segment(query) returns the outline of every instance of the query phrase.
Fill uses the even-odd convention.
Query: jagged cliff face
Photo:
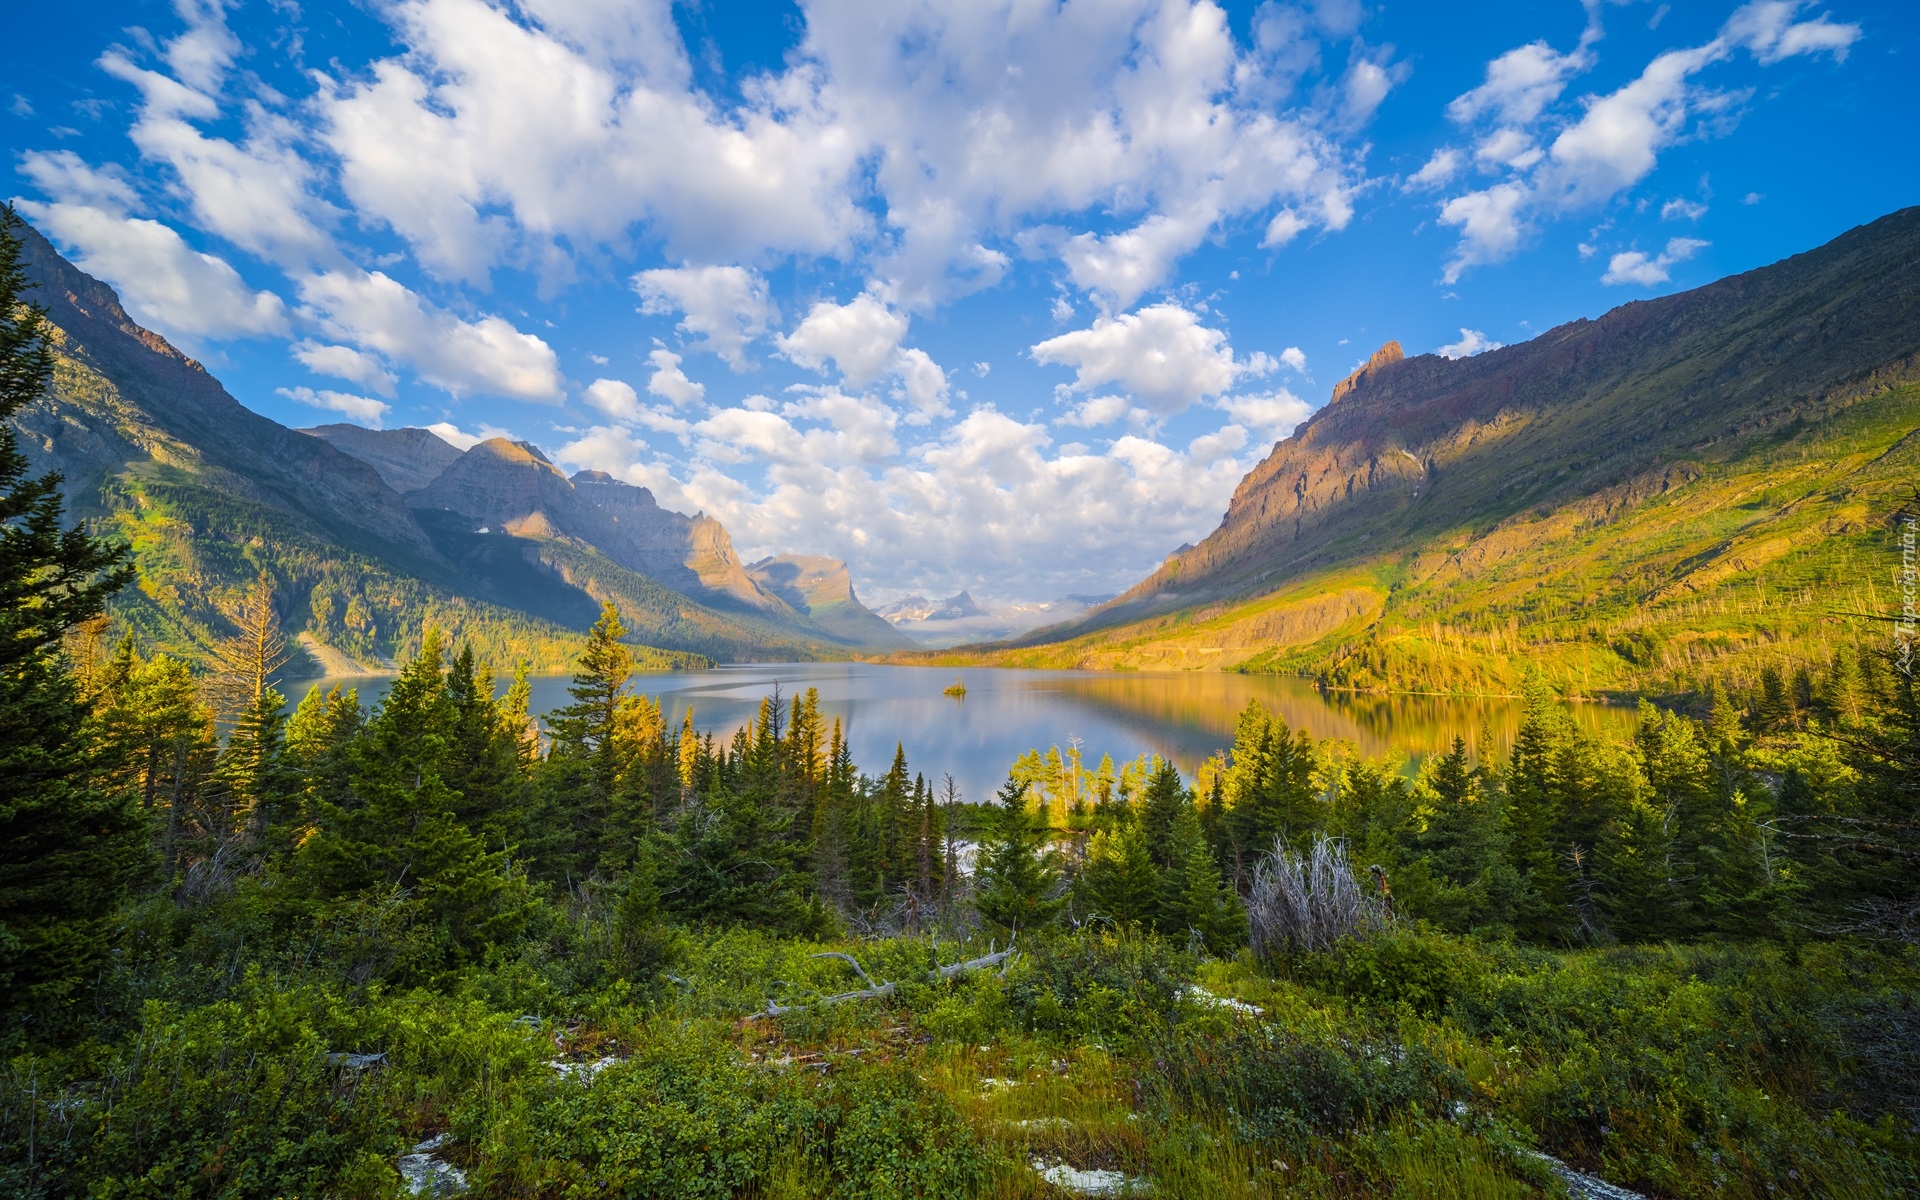
[[[460,456],[430,483],[409,495],[408,502],[416,508],[445,510],[526,538],[567,537],[589,544],[616,563],[700,600],[782,616],[798,615],[795,609],[749,576],[722,524],[700,514],[691,517],[659,507],[648,489],[632,486],[599,471],[583,471],[568,479],[532,444],[498,438],[479,443]]]
[[[821,556],[783,555],[759,560],[746,568],[757,584],[825,628],[865,646],[889,649],[910,649],[919,645],[858,601],[846,562]]]
[[[1070,635],[1207,602],[1265,595],[1314,570],[1421,547],[1442,534],[1475,537],[1505,521],[1611,493],[1641,494],[1726,438],[1793,417],[1810,402],[1920,352],[1920,207],[1888,216],[1808,253],[1682,294],[1624,305],[1600,318],[1560,326],[1526,343],[1458,361],[1427,355],[1406,359],[1392,342],[1334,389],[1332,399],[1242,480],[1218,529],[1197,546],[1173,554],[1154,574],[1095,615],[1045,636]]]
[[[325,440],[345,453],[373,467],[392,488],[403,495],[425,487],[461,457],[462,451],[427,429],[374,430],[351,424],[335,423],[297,431]]]

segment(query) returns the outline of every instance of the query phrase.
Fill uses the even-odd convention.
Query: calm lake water
[[[936,781],[951,772],[967,800],[989,800],[1021,752],[1079,741],[1089,768],[1107,753],[1119,764],[1146,752],[1169,758],[1190,776],[1207,756],[1230,745],[1239,712],[1256,698],[1291,725],[1321,739],[1342,738],[1370,754],[1400,753],[1411,771],[1425,756],[1444,751],[1457,734],[1480,752],[1506,753],[1519,723],[1519,701],[1498,699],[1323,694],[1301,679],[1207,673],[1102,672],[931,668],[849,663],[728,665],[705,671],[638,674],[633,688],[658,699],[675,723],[691,706],[696,727],[724,739],[756,714],[761,699],[777,685],[786,696],[817,687],[823,714],[843,720],[857,765],[876,775],[891,763],[896,742],[905,745],[910,767]],[[1572,710],[1577,721],[1592,729],[1625,735],[1635,726],[1632,709],[1580,704]],[[282,687],[295,703],[313,683],[358,688],[362,703],[372,705],[391,683],[386,677],[287,681]],[[567,676],[534,678],[532,710],[543,714],[568,703]],[[958,677],[968,688],[963,700],[942,695]]]

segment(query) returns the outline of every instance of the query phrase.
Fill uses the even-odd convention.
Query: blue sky
[[[0,129],[20,210],[84,268],[116,285],[136,316],[201,358],[246,405],[284,422],[438,426],[453,441],[503,432],[537,443],[566,468],[601,467],[725,522],[746,557],[789,550],[847,558],[869,603],[913,591],[1024,600],[1124,589],[1177,545],[1211,531],[1241,475],[1381,342],[1455,355],[1522,341],[1558,323],[1781,259],[1919,199],[1908,64],[1920,16],[1888,0],[1747,3],[1215,4],[1178,0],[735,3],[135,0],[31,7],[9,15]]]

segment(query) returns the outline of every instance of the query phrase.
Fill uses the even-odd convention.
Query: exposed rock
[[[1391,340],[1380,347],[1366,362],[1333,387],[1330,402],[1337,401],[1360,385],[1366,377],[1384,367],[1401,361],[1406,357],[1398,340]]]
[[[462,451],[429,430],[417,428],[378,430],[345,423],[335,423],[304,429],[298,431],[324,440],[349,455],[373,467],[393,489],[404,494],[423,488],[461,457]]]
[[[467,1190],[467,1178],[463,1171],[436,1157],[436,1152],[444,1148],[451,1140],[450,1135],[443,1133],[414,1146],[411,1152],[401,1156],[397,1163],[399,1172],[411,1195],[435,1197],[455,1195]]]
[[[1034,1160],[1033,1167],[1048,1183],[1068,1191],[1091,1196],[1108,1196],[1142,1194],[1149,1190],[1147,1180],[1104,1169],[1079,1169],[1066,1164],[1051,1164],[1043,1160]]]
[[[902,649],[917,647],[916,643],[858,601],[847,564],[840,560],[816,556],[782,555],[763,559],[746,567],[750,576],[762,587],[776,595],[820,625],[854,643],[875,648]]]

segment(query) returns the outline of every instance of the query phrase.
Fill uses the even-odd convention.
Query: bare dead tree
[[[1256,866],[1247,905],[1254,952],[1267,961],[1294,952],[1329,949],[1344,938],[1366,937],[1387,927],[1393,922],[1386,896],[1370,892],[1355,879],[1345,841],[1318,836],[1305,854],[1297,854],[1280,838]]]

